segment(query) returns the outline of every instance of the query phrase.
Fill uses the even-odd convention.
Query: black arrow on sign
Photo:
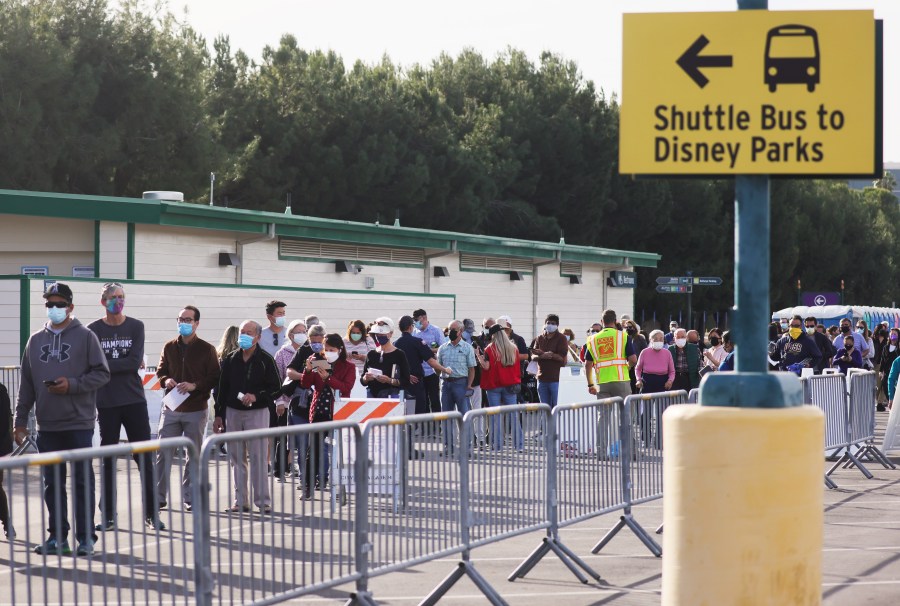
[[[700,70],[701,67],[732,67],[732,61],[733,57],[728,55],[715,55],[699,56],[699,53],[709,44],[709,40],[705,36],[701,34],[697,39],[682,55],[676,62],[693,81],[702,89],[709,81]]]

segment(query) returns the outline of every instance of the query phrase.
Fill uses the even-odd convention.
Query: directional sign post
[[[620,173],[641,175],[735,175],[735,307],[732,344],[736,347],[735,372],[711,372],[700,381],[699,407],[671,406],[662,421],[667,438],[663,472],[668,497],[663,514],[670,557],[663,559],[663,605],[744,603],[788,605],[821,602],[822,492],[821,440],[825,418],[815,407],[803,407],[803,389],[794,372],[767,373],[767,326],[770,272],[770,174],[837,177],[878,175],[881,170],[881,28],[871,11],[769,12],[767,0],[737,0],[738,13],[625,14],[623,32],[623,82],[620,121]],[[772,478],[762,470],[776,469],[787,490],[775,501],[768,497]],[[667,278],[657,289],[713,284],[717,278],[692,278],[687,284]],[[740,446],[740,454],[721,458],[723,440]]]
[[[722,283],[722,279],[718,277],[696,277],[690,276],[665,276],[656,278],[657,287],[655,292],[667,294],[688,294],[688,326],[692,328],[692,305],[691,296],[694,286],[720,286]]]

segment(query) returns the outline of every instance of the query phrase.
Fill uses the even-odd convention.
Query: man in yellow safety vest
[[[585,359],[585,373],[588,384],[589,392],[600,399],[612,397],[626,397],[631,394],[629,368],[634,366],[637,360],[630,337],[623,331],[616,328],[616,312],[608,308],[602,314],[603,329],[589,338],[586,346]]]
[[[601,399],[616,397],[625,398],[631,394],[629,368],[635,365],[637,360],[630,337],[623,331],[616,328],[617,319],[615,311],[608,309],[603,311],[602,317],[603,329],[589,337],[586,346],[584,366],[589,392]],[[610,443],[610,435],[615,436],[617,432],[611,406],[603,406],[598,409],[597,448],[597,456],[601,461],[618,456],[618,451],[621,446],[615,438]]]

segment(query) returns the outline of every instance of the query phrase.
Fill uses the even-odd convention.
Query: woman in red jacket
[[[490,342],[485,349],[485,356],[475,353],[482,370],[481,385],[487,395],[488,407],[516,404],[521,387],[521,372],[516,345],[507,336],[503,327],[498,322],[489,329]],[[504,441],[502,426],[498,415],[493,415],[491,421],[490,438],[492,450],[501,450]],[[517,414],[509,415],[514,447],[518,450],[523,450],[523,437],[522,430]]]
[[[325,337],[323,350],[308,357],[301,378],[301,386],[305,388],[315,388],[309,414],[310,424],[332,421],[334,403],[337,391],[349,396],[356,378],[355,366],[348,361],[343,339],[339,334],[333,333]],[[325,434],[312,434],[307,451],[302,485],[303,499],[311,499],[311,482],[314,475],[317,488],[324,489],[328,481],[329,459],[329,447],[324,444]]]

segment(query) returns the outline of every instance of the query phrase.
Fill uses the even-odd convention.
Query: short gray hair
[[[326,328],[321,324],[315,324],[308,327],[308,331],[307,336],[310,337],[316,336],[320,336],[324,337],[326,334]]]
[[[101,288],[101,298],[105,300],[116,290],[120,289],[124,292],[124,288],[122,284],[117,282],[108,282],[103,284]]]
[[[656,336],[658,336],[662,339],[664,338],[664,334],[662,330],[657,329],[650,332],[649,337],[649,341],[653,341]]]
[[[251,324],[255,327],[255,331],[257,336],[261,336],[262,327],[259,323],[254,320],[247,320],[240,324],[240,327],[242,330],[245,325]]]

